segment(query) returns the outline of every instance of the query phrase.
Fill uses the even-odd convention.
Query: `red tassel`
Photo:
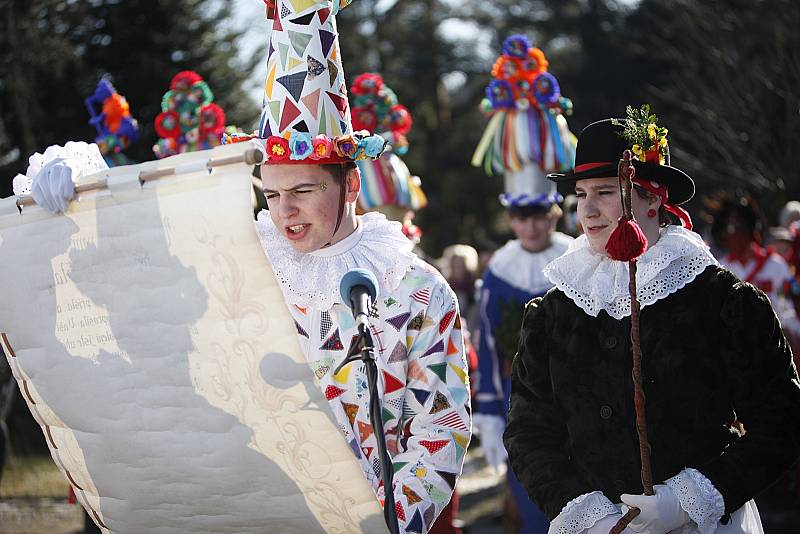
[[[68,504],[73,505],[77,503],[77,499],[72,486],[70,484],[69,489],[68,498],[67,500]]]
[[[636,221],[622,217],[612,234],[609,238],[605,248],[610,258],[617,261],[631,261],[636,259],[642,255],[646,250],[648,244],[647,239]]]

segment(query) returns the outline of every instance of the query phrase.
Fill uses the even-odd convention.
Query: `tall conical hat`
[[[267,70],[263,103],[257,137],[264,140],[266,164],[313,164],[334,163],[377,158],[384,150],[386,143],[380,136],[362,132],[353,132],[335,17],[339,10],[349,4],[351,0],[267,0],[267,18],[272,22],[267,55]]]

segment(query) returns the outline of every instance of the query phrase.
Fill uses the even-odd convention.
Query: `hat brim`
[[[691,177],[679,169],[666,165],[661,165],[634,160],[633,164],[637,174],[641,178],[662,183],[667,186],[669,193],[669,204],[679,205],[689,201],[695,194],[695,185]],[[580,180],[585,179],[617,176],[618,168],[618,163],[607,163],[585,171],[576,172],[572,171],[565,173],[552,173],[547,175],[548,179],[557,183],[568,185]]]

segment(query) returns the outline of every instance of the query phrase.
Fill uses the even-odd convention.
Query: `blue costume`
[[[496,335],[504,317],[513,310],[514,302],[519,310],[520,317],[525,304],[530,300],[547,292],[553,285],[541,274],[545,265],[562,254],[567,248],[572,238],[557,232],[552,234],[550,247],[538,253],[525,251],[518,240],[510,241],[496,252],[492,258],[483,277],[480,299],[480,328],[478,350],[477,413],[505,417],[509,407],[511,358],[515,355],[503,352],[503,345],[509,345],[497,339]],[[509,468],[507,474],[509,485],[522,521],[524,533],[547,533],[549,520],[530,500],[525,489],[518,482]]]

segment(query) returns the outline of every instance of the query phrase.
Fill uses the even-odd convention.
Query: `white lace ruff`
[[[681,506],[687,513],[695,525],[687,525],[682,529],[681,534],[697,533],[702,534],[712,534],[716,529],[725,509],[723,497],[708,479],[702,473],[692,468],[685,468],[675,476],[664,482],[670,488],[678,499]]]
[[[567,503],[559,514],[550,524],[548,534],[577,534],[591,527],[601,519],[611,514],[619,513],[619,509],[600,491],[593,491],[579,496]]]
[[[593,251],[584,234],[573,241],[566,252],[546,266],[544,272],[548,279],[589,315],[596,316],[604,309],[612,318],[619,319],[631,315],[631,304],[628,286],[629,278],[627,262],[614,261],[605,255]],[[710,265],[718,264],[707,246],[698,234],[677,226],[668,226],[662,230],[659,240],[642,255],[637,262],[637,295],[642,308],[676,292],[691,282]]]
[[[412,252],[413,243],[402,234],[400,222],[388,221],[383,214],[373,212],[360,216],[357,230],[342,241],[318,252],[306,254],[295,251],[288,240],[282,236],[272,221],[267,210],[258,214],[256,227],[262,246],[270,261],[277,279],[289,303],[322,311],[328,310],[335,302],[341,302],[339,287],[341,279],[352,268],[364,268],[373,272],[379,280],[379,294],[387,295],[394,291],[418,257]]]
[[[70,141],[63,146],[55,145],[49,146],[42,155],[37,152],[30,156],[27,170],[25,175],[18,174],[13,180],[13,190],[15,195],[30,195],[32,185],[38,174],[47,163],[56,159],[66,159],[73,170],[73,181],[82,175],[86,175],[109,168],[99,150],[98,146],[94,143],[89,144],[82,141],[76,142]]]
[[[523,249],[519,240],[510,241],[496,252],[489,263],[489,267],[494,274],[504,281],[521,290],[536,294],[541,294],[548,290],[553,285],[543,274],[544,267],[566,251],[573,239],[565,234],[554,232],[551,238],[551,246],[539,253],[532,253]]]

